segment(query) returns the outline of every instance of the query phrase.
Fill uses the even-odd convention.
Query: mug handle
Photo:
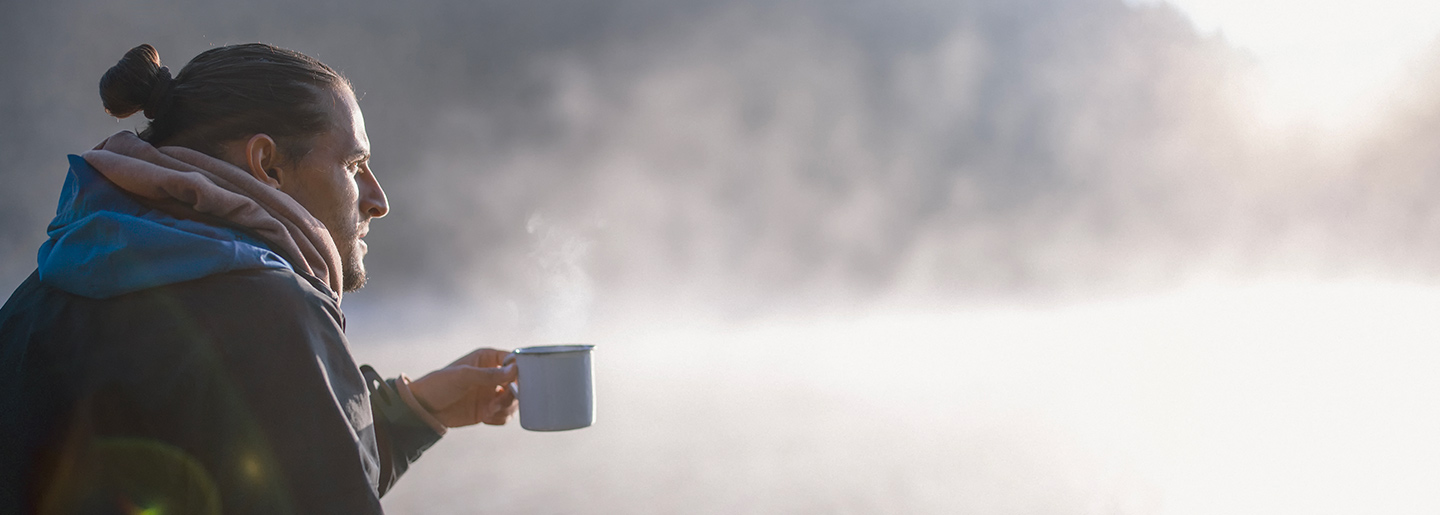
[[[515,382],[510,382],[505,384],[505,387],[515,399],[519,400],[518,388]],[[504,359],[501,366],[507,366],[516,361],[516,356],[512,351]]]

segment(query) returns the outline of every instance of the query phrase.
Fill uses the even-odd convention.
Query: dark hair
[[[327,65],[301,53],[261,43],[247,43],[214,48],[197,55],[172,79],[153,46],[144,43],[130,50],[100,79],[100,94],[106,112],[120,119],[141,111],[151,121],[138,137],[155,145],[181,145],[218,157],[219,144],[259,133],[269,134],[281,147],[281,153],[296,159],[306,151],[311,137],[326,131],[331,124],[330,111],[323,103],[329,91],[352,91],[348,80]]]

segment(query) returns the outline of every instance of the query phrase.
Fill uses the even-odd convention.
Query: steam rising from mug
[[[589,252],[590,241],[571,230],[549,222],[539,213],[531,215],[526,224],[526,232],[532,237],[529,257],[536,269],[540,284],[535,312],[530,314],[531,336],[540,341],[560,341],[578,338],[587,323],[595,294],[592,280],[584,268],[584,262]]]

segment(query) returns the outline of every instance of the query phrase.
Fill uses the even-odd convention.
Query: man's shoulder
[[[216,274],[197,279],[136,292],[141,295],[177,295],[207,297],[218,297],[240,301],[266,301],[272,304],[317,304],[331,306],[339,306],[332,294],[303,275],[284,269],[248,269]]]
[[[343,315],[334,296],[322,285],[317,285],[305,276],[285,269],[252,269],[217,274],[203,278],[138,292],[130,295],[152,298],[170,299],[194,306],[204,306],[206,312],[216,315],[256,319],[268,325],[280,324],[284,321],[318,317],[327,318],[343,328]]]
[[[70,322],[103,323],[108,326],[155,318],[166,319],[179,318],[199,323],[233,320],[250,321],[260,327],[280,328],[290,321],[309,323],[322,319],[343,329],[343,315],[335,298],[323,285],[316,285],[306,277],[286,269],[248,269],[216,274],[197,279],[155,287],[103,299],[93,299],[65,292],[47,285],[33,274],[9,298],[0,318],[7,323],[19,318],[32,320],[43,325]]]

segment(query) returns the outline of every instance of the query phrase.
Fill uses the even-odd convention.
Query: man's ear
[[[245,144],[245,170],[258,180],[276,188],[280,188],[283,175],[281,167],[281,159],[278,153],[278,146],[271,136],[262,133],[253,135]]]

